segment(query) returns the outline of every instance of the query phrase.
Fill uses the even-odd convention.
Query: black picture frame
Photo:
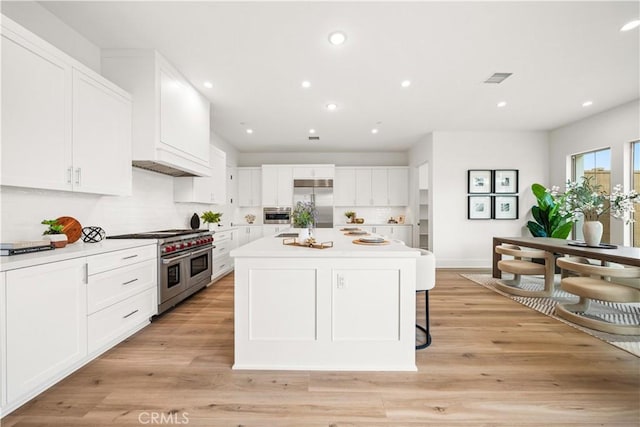
[[[498,169],[493,171],[493,193],[498,194],[514,194],[518,193],[519,170],[503,169]]]
[[[488,194],[492,193],[493,187],[493,177],[492,170],[468,170],[468,194]]]
[[[493,211],[492,196],[473,196],[468,196],[468,201],[467,218],[470,220],[485,220],[492,219]]]
[[[519,197],[516,195],[506,195],[504,196],[493,196],[492,215],[493,219],[502,220],[517,220],[519,217]]]

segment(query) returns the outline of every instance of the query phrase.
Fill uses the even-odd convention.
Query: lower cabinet
[[[368,232],[378,234],[388,239],[399,240],[403,241],[407,246],[412,246],[412,226],[408,225],[378,225],[374,226],[357,226],[360,228]]]
[[[231,229],[220,232],[216,232],[214,235],[213,264],[213,271],[212,275],[214,280],[218,279],[233,270],[234,265],[233,260],[229,255],[230,251],[239,246],[239,233],[238,229]]]
[[[4,416],[102,353],[120,342],[149,323],[151,316],[157,313],[157,248],[155,244],[12,270],[0,274],[0,308],[4,315],[0,317],[0,414]]]
[[[263,233],[262,226],[242,226],[244,227],[239,227],[238,232],[238,243],[240,247],[250,242],[258,239],[262,237]]]
[[[85,280],[86,266],[85,258],[80,258],[32,267],[8,271],[6,275],[6,365],[7,369],[6,386],[8,403],[25,401],[68,374],[70,369],[87,355],[87,309],[86,298],[87,292]]]

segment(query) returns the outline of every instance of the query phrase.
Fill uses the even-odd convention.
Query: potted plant
[[[292,213],[293,226],[300,229],[298,236],[299,240],[304,241],[308,240],[312,235],[312,229],[317,219],[317,211],[313,202],[304,202],[298,201]]]
[[[535,183],[530,187],[537,200],[537,206],[532,206],[531,211],[535,221],[528,221],[527,227],[534,237],[549,237],[565,239],[568,237],[572,229],[573,223],[571,219],[571,215],[561,210],[565,202],[565,196],[558,196],[557,189],[555,186],[550,190],[539,184]]]
[[[356,217],[356,213],[353,211],[347,211],[343,213],[347,217],[348,221],[347,223],[354,223],[355,217]]]
[[[43,232],[44,240],[50,240],[52,244],[55,248],[62,248],[66,246],[68,239],[66,235],[63,231],[64,227],[55,220],[43,220],[40,224],[48,225],[48,229]]]
[[[614,186],[612,194],[608,194],[603,190],[601,185],[591,182],[593,176],[584,176],[578,181],[574,182],[568,181],[564,198],[564,203],[559,212],[569,215],[574,222],[584,217],[583,230],[584,242],[589,246],[599,246],[603,230],[602,224],[599,220],[602,215],[610,215],[615,218],[624,220],[626,224],[633,222],[634,203],[640,203],[640,195],[634,190],[624,194],[621,184]]]
[[[201,220],[202,218],[203,222],[208,224],[208,228],[211,230],[213,228],[213,224],[218,224],[219,227],[220,225],[219,223],[223,214],[219,212],[206,211],[201,215]]]

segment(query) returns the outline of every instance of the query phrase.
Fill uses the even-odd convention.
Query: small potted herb
[[[55,220],[43,220],[40,224],[48,225],[48,229],[43,232],[44,240],[50,240],[52,244],[55,248],[62,248],[66,246],[68,239],[66,235],[63,231],[64,227]]]
[[[305,241],[312,237],[312,230],[317,220],[317,211],[313,202],[302,202],[298,201],[291,215],[293,222],[293,226],[300,229],[298,236],[300,241]]]
[[[356,213],[353,211],[347,211],[343,214],[347,217],[348,221],[348,223],[354,223],[355,221]]]
[[[201,220],[202,218],[203,222],[208,224],[208,228],[211,230],[213,228],[213,224],[218,224],[219,227],[220,225],[219,223],[223,214],[219,212],[206,211],[201,215]]]

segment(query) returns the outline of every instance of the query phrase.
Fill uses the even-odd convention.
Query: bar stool
[[[435,286],[435,257],[433,253],[424,249],[420,249],[420,256],[416,262],[416,294],[420,292],[424,292],[425,298],[425,325],[424,327],[416,323],[416,328],[425,333],[425,338],[426,342],[424,344],[416,345],[415,349],[423,349],[429,346],[431,343],[429,315],[429,300],[428,296],[429,290]]]
[[[635,303],[640,302],[640,289],[621,283],[614,282],[618,279],[626,280],[640,277],[640,267],[615,267],[592,265],[587,260],[574,257],[564,257],[557,260],[558,267],[578,273],[579,277],[566,277],[561,280],[561,288],[570,293],[579,296],[579,302],[575,304],[563,303],[556,305],[555,311],[556,315],[579,325],[605,332],[623,335],[640,335],[640,325],[626,325],[607,321],[589,313],[590,304],[594,300],[621,303]]]
[[[553,253],[542,250],[527,249],[523,249],[518,246],[507,244],[495,247],[495,251],[500,254],[512,256],[515,259],[501,260],[498,263],[498,270],[509,273],[514,274],[514,279],[497,281],[494,285],[501,290],[510,294],[527,297],[546,297],[551,296],[554,284],[555,264],[555,259]],[[544,275],[544,287],[540,290],[528,290],[520,287],[521,275]],[[543,259],[545,264],[539,264],[522,258],[533,259]]]

